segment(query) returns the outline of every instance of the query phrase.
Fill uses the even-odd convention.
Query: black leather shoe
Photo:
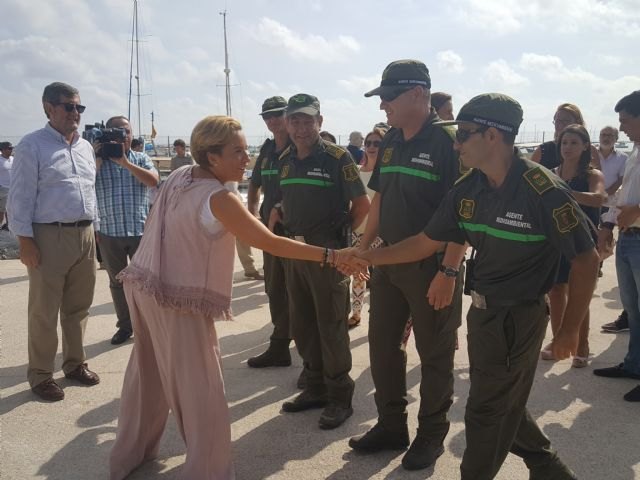
[[[85,385],[92,386],[97,384],[100,382],[100,378],[96,373],[89,370],[86,363],[83,363],[75,369],[69,373],[65,373],[65,377],[69,379],[75,380]]]
[[[326,394],[318,394],[312,393],[307,390],[304,390],[292,401],[283,402],[282,409],[284,412],[293,413],[311,409],[324,407],[328,402]]]
[[[424,437],[417,436],[412,443],[409,449],[402,459],[402,466],[407,470],[418,470],[427,468],[434,464],[438,457],[444,453],[444,449],[443,444],[435,441],[430,441]]]
[[[271,345],[266,351],[259,355],[248,359],[247,364],[248,366],[253,368],[276,367],[286,367],[291,365],[291,355],[288,346],[285,348],[275,348]]]
[[[578,477],[557,457],[547,464],[541,466],[537,466],[530,469],[530,473],[529,480],[577,480]]]
[[[597,369],[594,369],[593,372],[595,375],[604,377],[613,378],[625,378],[640,379],[640,375],[635,374],[628,371],[624,369],[624,364],[620,362],[617,366]]]
[[[338,427],[344,423],[353,414],[353,410],[352,406],[346,407],[333,403],[329,403],[323,411],[319,420],[319,425],[321,429],[333,429]]]
[[[378,422],[376,425],[364,434],[350,439],[349,446],[356,451],[366,453],[373,453],[386,450],[405,450],[409,445],[409,435],[407,425],[402,430],[394,431],[388,430]]]
[[[48,401],[53,402],[63,400],[65,395],[64,392],[56,382],[51,378],[46,380],[33,387],[32,386],[32,391],[42,399]]]
[[[119,345],[123,343],[129,339],[132,335],[132,332],[128,330],[120,328],[113,336],[111,340],[111,344],[114,345]]]

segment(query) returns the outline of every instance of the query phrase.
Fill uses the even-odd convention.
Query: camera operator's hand
[[[110,157],[110,160],[114,162],[120,166],[124,168],[128,168],[127,167],[130,163],[128,158],[126,154],[123,154],[122,156],[118,158],[114,157]]]

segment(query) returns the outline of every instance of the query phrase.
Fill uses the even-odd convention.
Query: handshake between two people
[[[336,269],[345,275],[352,276],[364,280],[369,280],[369,266],[371,266],[371,262],[367,259],[367,251],[359,249],[358,247],[350,247],[337,250],[335,250],[335,260],[333,264]]]

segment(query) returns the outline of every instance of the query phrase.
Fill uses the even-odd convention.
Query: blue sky
[[[268,133],[258,115],[262,101],[272,95],[288,96],[304,91],[320,98],[325,128],[343,139],[352,130],[367,131],[375,123],[385,119],[376,99],[365,99],[362,93],[378,84],[382,70],[391,60],[414,57],[425,62],[431,71],[433,91],[442,90],[453,94],[455,110],[477,93],[496,91],[510,94],[523,104],[525,118],[522,130],[529,141],[535,132],[552,131],[551,119],[556,106],[564,101],[578,104],[592,133],[607,124],[618,125],[613,106],[620,97],[640,87],[639,55],[640,15],[636,0],[575,0],[569,3],[561,0],[453,0],[437,2],[403,0],[389,1],[277,0],[196,1],[140,0],[141,62],[143,133],[150,133],[150,112],[154,110],[159,137],[188,137],[194,124],[205,115],[224,113],[224,49],[220,11],[226,9],[230,52],[233,114],[242,122],[250,143],[259,143]],[[65,81],[79,88],[86,110],[82,122],[89,123],[127,112],[132,0],[2,0],[3,21],[0,27],[0,63],[2,67],[0,137],[16,138],[45,124],[40,98],[44,86],[53,81]]]

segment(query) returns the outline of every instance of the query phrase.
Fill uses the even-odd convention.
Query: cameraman
[[[136,152],[131,149],[132,131],[128,118],[121,116],[116,116],[109,119],[106,124],[106,129],[122,129],[123,131],[105,131],[110,144],[117,143],[122,144],[122,156],[104,158],[101,153],[107,143],[94,143],[97,160],[96,191],[98,207],[101,222],[98,234],[98,239],[104,264],[109,275],[110,289],[117,317],[117,331],[110,340],[113,345],[121,344],[131,337],[133,332],[129,311],[122,286],[116,277],[121,270],[125,268],[137,249],[142,237],[144,226],[149,210],[148,189],[159,184],[159,176],[151,159],[144,152]]]

